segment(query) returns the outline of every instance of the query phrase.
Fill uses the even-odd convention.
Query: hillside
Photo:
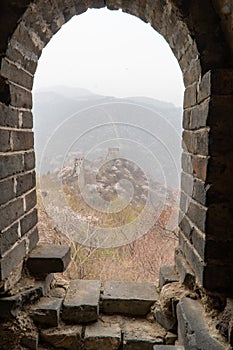
[[[35,142],[37,158],[37,175],[60,169],[73,157],[84,155],[88,159],[94,159],[104,155],[108,147],[120,147],[122,157],[136,163],[142,168],[144,173],[149,173],[155,180],[176,188],[180,187],[179,182],[181,150],[181,109],[177,108],[172,104],[145,97],[132,97],[119,99],[112,97],[95,95],[87,90],[78,88],[56,87],[50,90],[41,91],[34,94],[35,136]]]

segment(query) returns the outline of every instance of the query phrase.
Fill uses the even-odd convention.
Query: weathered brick
[[[0,205],[1,205],[14,198],[15,197],[14,186],[14,179],[12,178],[0,182]]]
[[[181,209],[183,213],[187,213],[187,209],[188,210],[191,199],[183,190],[180,195],[180,209]]]
[[[193,176],[186,173],[182,172],[181,177],[181,187],[182,191],[184,191],[187,195],[192,196],[193,190],[194,181]]]
[[[210,99],[207,99],[199,105],[194,106],[190,109],[186,109],[184,112],[183,125],[184,129],[191,130],[193,130],[205,127],[208,125],[208,120],[210,104]]]
[[[20,68],[13,63],[9,62],[7,59],[3,59],[2,62],[1,72],[2,76],[9,80],[30,90],[32,89],[33,83],[33,76]]]
[[[165,285],[169,283],[178,282],[179,280],[178,276],[175,270],[175,268],[174,266],[166,265],[161,267],[159,273],[159,285],[160,289]]]
[[[51,32],[54,34],[58,31],[65,22],[65,19],[62,13],[58,7],[55,0],[50,0],[52,1],[45,3],[47,4],[39,3],[37,6],[37,11],[40,12],[43,18],[48,25]],[[82,2],[81,5],[83,4]]]
[[[203,76],[201,82],[199,86],[198,96],[198,100],[199,104],[201,102],[210,96],[211,92],[211,86],[210,71]]]
[[[19,243],[11,250],[0,260],[0,280],[2,280],[8,277],[13,269],[23,260],[26,255],[26,243],[24,240]]]
[[[190,236],[190,240],[192,243],[194,247],[202,259],[205,259],[206,240],[205,234],[201,232],[201,231],[194,227],[193,226],[191,232]]]
[[[24,131],[12,131],[11,134],[12,151],[28,150],[33,148],[34,142],[34,136],[32,132]]]
[[[192,201],[189,203],[189,207],[187,213],[188,218],[203,232],[204,232],[206,228],[206,224],[207,208],[198,204],[197,202]]]
[[[187,173],[189,174],[193,174],[192,159],[191,154],[184,152],[182,154],[182,170]]]
[[[24,22],[22,21],[21,21],[18,26],[14,34],[13,38],[26,48],[29,51],[35,53],[38,57],[41,53],[42,48],[43,49],[44,44],[42,41],[34,31],[30,28],[26,27]]]
[[[27,192],[35,187],[36,183],[35,172],[32,172],[16,177],[16,196],[19,196]]]
[[[82,326],[76,325],[72,325],[68,326],[62,326],[62,328],[56,327],[58,328],[42,329],[41,332],[41,339],[47,343],[51,344],[53,347],[57,348],[59,347],[65,349],[80,349],[82,346]]]
[[[185,89],[184,98],[184,102],[183,104],[184,108],[188,108],[196,105],[197,101],[197,85],[195,82],[193,85],[189,86]]]
[[[55,327],[58,326],[60,318],[60,312],[62,303],[62,299],[49,297],[45,297],[40,299],[38,303],[34,305],[33,306],[30,312],[30,315],[34,322],[39,323],[42,327],[47,326]]]
[[[27,129],[32,129],[33,127],[33,117],[32,112],[28,111],[22,111],[18,112],[21,114],[22,123],[21,127]]]
[[[12,84],[14,83],[9,82],[10,93],[11,99],[11,106],[29,109],[33,108],[32,107],[32,93],[29,91],[17,85]]]
[[[203,205],[206,205],[207,203],[206,198],[207,200],[207,193],[210,186],[202,181],[196,178],[195,178],[193,182],[193,189],[192,198],[194,199],[198,202]]]
[[[25,201],[26,211],[28,211],[35,207],[37,202],[36,190],[31,191],[29,194],[28,193],[25,197]]]
[[[47,44],[53,35],[51,31],[49,29],[49,25],[43,18],[40,9],[36,3],[29,5],[24,18],[26,27],[33,28],[35,31],[39,36],[44,43],[45,44]]]
[[[209,129],[205,128],[206,129],[202,129],[195,131],[190,131],[184,130],[183,133],[183,149],[188,152],[191,153],[206,156],[210,155],[209,154]]]
[[[35,248],[31,253],[27,261],[27,266],[30,272],[35,275],[45,273],[57,272],[61,272],[65,271],[67,267],[70,262],[70,247],[66,246],[56,245],[50,245],[40,245]]]
[[[186,38],[187,42],[184,49],[184,53],[183,54],[179,60],[179,64],[182,70],[184,79],[185,86],[188,86],[195,83],[199,81],[199,77],[201,73],[201,63],[199,57],[197,46],[195,40],[193,40],[189,35],[188,42]],[[174,27],[177,27],[177,18],[175,15],[175,22],[173,23],[173,27],[171,28],[171,32],[173,31],[174,33]],[[183,46],[185,42],[179,44],[179,45]],[[185,75],[187,72],[187,76]],[[193,75],[194,77],[191,76]]]
[[[8,48],[6,54],[7,58],[17,63],[23,68],[27,71],[33,74],[35,73],[38,62],[38,57],[34,53],[27,50],[25,48],[22,44],[13,39],[11,39],[8,45]]]
[[[179,219],[179,226],[182,231],[189,240],[191,238],[190,234],[191,236],[192,228],[193,227],[190,222],[190,221],[187,217],[183,212],[180,212]]]
[[[197,350],[198,349],[224,350],[225,346],[220,343],[217,339],[213,337],[209,331],[206,320],[204,318],[204,310],[202,305],[199,300],[194,300],[190,298],[182,298],[178,304],[177,309],[179,341],[184,345],[184,349],[190,349],[194,348],[193,345],[194,343]],[[176,347],[173,349],[176,350]]]
[[[23,200],[22,198],[18,198],[1,208],[0,209],[0,218],[1,216],[0,225],[0,231],[3,230],[9,226],[15,221],[23,215],[24,211],[23,204]]]
[[[18,232],[18,223],[15,223],[15,224],[6,230],[1,233],[0,234],[0,256],[1,258],[3,254],[12,247],[15,242],[19,239]]]
[[[20,222],[21,232],[22,237],[25,233],[26,233],[36,225],[38,219],[37,216],[37,209],[35,209],[33,210],[22,218]]]
[[[7,106],[0,102],[0,124],[1,126],[10,127],[18,127],[18,111],[9,106]]]
[[[100,281],[86,280],[72,280],[63,303],[63,309],[62,316],[63,320],[67,323],[86,323],[90,322],[97,321],[99,313],[99,303],[101,283]]]
[[[117,350],[120,348],[121,342],[121,330],[118,324],[113,324],[115,323],[110,324],[106,323],[106,325],[103,321],[99,321],[92,324],[91,325],[87,325],[85,329],[85,333],[84,344],[85,350],[92,350],[96,349],[107,350]]]
[[[175,334],[177,330],[177,321],[175,317],[172,316],[174,315],[164,313],[159,305],[155,308],[154,312],[154,316],[156,321],[164,328],[169,331],[173,331]]]
[[[178,247],[175,251],[175,264],[180,277],[181,283],[182,283],[187,286],[192,290],[195,284],[195,277],[194,273],[185,258],[180,248],[178,250]]]
[[[207,169],[208,163],[209,161],[207,156],[193,155],[192,154],[191,158],[193,173],[194,175],[203,181],[207,180],[206,179],[207,173]]]
[[[134,350],[138,349],[143,350],[152,350],[155,344],[163,344],[166,333],[166,330],[156,322],[148,322],[147,320],[140,318],[141,319],[136,319],[132,322],[131,320],[127,320],[124,324],[123,329],[123,350]]]
[[[76,9],[73,0],[69,0],[64,3],[64,1],[60,0],[56,0],[57,5],[58,7],[62,12],[66,22],[70,19],[75,15],[76,15]]]
[[[196,250],[199,255],[202,259],[205,259],[205,243],[206,239],[204,233],[203,233],[194,226],[187,217],[187,216],[184,215],[179,225],[180,229],[181,229],[182,233],[193,246]]]
[[[0,141],[1,139],[0,148],[0,152],[6,152],[10,150],[11,149],[10,142],[10,132],[9,130],[1,129],[0,130]]]
[[[31,170],[35,168],[35,155],[34,151],[30,151],[32,152],[28,152],[24,153],[24,162],[25,170]]]
[[[186,86],[188,86],[199,80],[201,73],[201,68],[200,61],[198,58],[190,60],[190,65],[187,66],[187,58],[185,54],[185,62],[184,66],[186,70],[184,74],[183,73],[185,87]],[[195,56],[198,53],[194,53]]]
[[[2,179],[8,176],[9,176],[22,172],[24,168],[23,159],[23,154],[10,154],[12,155],[7,155],[1,156],[0,169],[0,179]]]
[[[28,240],[28,244],[27,249],[28,247],[28,252],[30,252],[36,247],[38,242],[39,242],[39,236],[38,229],[36,226],[35,228],[30,231],[30,232],[26,234]]]
[[[103,312],[107,314],[123,314],[133,316],[140,316],[145,315],[149,312],[151,307],[158,299],[158,295],[156,291],[155,286],[153,283],[126,282],[106,281],[104,287],[104,291],[102,297],[103,308]]]
[[[200,283],[202,283],[203,277],[204,263],[203,259],[199,256],[193,245],[186,238],[183,234],[179,234],[179,244],[185,256],[185,257],[191,268],[194,271],[195,277]]]

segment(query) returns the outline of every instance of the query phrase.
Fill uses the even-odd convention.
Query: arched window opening
[[[84,14],[70,20],[54,37],[44,50],[36,72],[34,88],[35,144],[37,159],[39,226],[40,238],[42,242],[71,244],[73,256],[71,267],[68,272],[69,277],[93,279],[153,281],[157,278],[160,266],[173,263],[174,246],[177,242],[178,212],[181,165],[181,147],[183,83],[180,68],[167,43],[157,32],[137,18],[119,11],[103,10],[89,10]]]

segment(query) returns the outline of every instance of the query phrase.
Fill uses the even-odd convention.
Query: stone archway
[[[8,279],[14,270],[18,268],[18,277],[22,267],[22,261],[38,242],[35,182],[35,169],[32,126],[32,93],[33,77],[41,52],[50,39],[72,16],[80,14],[91,8],[107,7],[113,10],[121,9],[148,22],[167,40],[177,59],[183,72],[185,87],[183,124],[184,128],[183,138],[184,148],[182,159],[182,194],[180,207],[183,218],[180,223],[179,248],[176,255],[176,264],[183,283],[189,274],[193,282],[211,291],[231,293],[233,280],[232,254],[233,240],[231,230],[233,222],[232,214],[233,202],[229,195],[232,191],[230,176],[232,168],[229,156],[232,155],[231,135],[232,125],[231,111],[232,107],[232,77],[233,73],[227,41],[222,40],[222,31],[214,8],[210,2],[204,4],[200,1],[193,2],[188,6],[182,5],[179,1],[159,0],[154,1],[98,0],[67,1],[55,0],[50,1],[42,0],[33,3],[24,0],[15,13],[15,21],[10,20],[7,40],[3,37],[1,62],[0,93],[1,149],[2,155],[0,185],[3,192],[1,199],[0,280],[4,281]]]

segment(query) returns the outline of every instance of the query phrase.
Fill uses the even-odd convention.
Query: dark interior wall
[[[229,35],[224,32],[223,20],[211,1],[151,0],[137,0],[133,1],[119,0],[41,0],[30,2],[25,0],[11,1],[1,1],[0,10],[1,17],[0,26],[2,35],[0,40],[1,58],[0,91],[0,190],[2,194],[0,200],[0,281],[7,280],[14,270],[22,268],[22,261],[38,242],[35,179],[35,168],[32,127],[33,119],[31,111],[33,78],[41,52],[51,38],[72,16],[84,12],[89,8],[100,8],[107,5],[109,9],[115,10],[120,9],[136,16],[149,23],[167,40],[177,59],[182,70],[186,89],[184,98],[182,176],[182,190],[180,208],[180,245],[181,253],[193,270],[198,283],[209,290],[231,293],[233,282],[233,261],[231,252],[233,247],[232,227],[233,217],[232,180],[231,182],[233,148],[231,140],[232,136],[233,79],[232,60],[229,42]]]

